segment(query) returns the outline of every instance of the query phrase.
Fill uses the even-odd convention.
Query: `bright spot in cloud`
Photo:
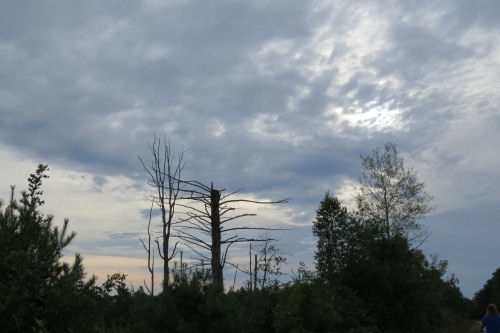
[[[212,135],[216,137],[220,137],[224,135],[227,132],[223,123],[216,119],[213,120],[212,120],[209,126],[209,129]]]
[[[377,104],[372,101],[372,102],[365,104],[364,107],[354,107],[352,112],[345,112],[344,108],[336,107],[331,107],[325,112],[325,116],[335,116],[335,127],[346,123],[349,127],[360,128],[365,128],[369,130],[379,131],[398,130],[403,131],[405,127],[401,117],[402,113],[400,110],[390,108],[392,103],[392,101],[381,104]]]

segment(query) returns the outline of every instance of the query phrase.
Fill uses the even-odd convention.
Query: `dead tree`
[[[264,240],[260,246],[254,248],[250,242],[249,250],[249,269],[242,271],[250,276],[247,285],[248,290],[253,291],[257,290],[259,286],[262,290],[269,287],[277,286],[279,283],[278,277],[282,275],[281,266],[282,264],[286,263],[286,258],[280,255],[280,250],[276,245],[276,240],[271,238],[269,234],[264,234],[259,237]]]
[[[225,194],[223,190],[214,189],[213,184],[209,187],[197,181],[182,181],[190,188],[187,192],[192,203],[182,205],[186,210],[186,217],[181,225],[176,227],[178,237],[185,242],[186,246],[203,259],[211,262],[213,283],[223,290],[223,270],[226,264],[228,252],[231,246],[238,243],[253,242],[263,242],[270,239],[266,238],[240,236],[239,233],[248,231],[285,230],[272,228],[230,225],[238,219],[250,216],[257,216],[253,213],[234,213],[238,210],[233,206],[241,202],[256,204],[272,204],[287,203],[288,199],[273,201],[264,201],[233,198],[239,191]]]
[[[261,273],[260,277],[255,279],[255,281],[258,281],[261,289],[275,285],[279,283],[278,277],[282,275],[281,266],[282,264],[286,263],[286,258],[280,254],[280,249],[276,245],[276,240],[268,240],[263,243],[261,247],[256,250],[258,254],[255,254],[256,267]]]
[[[150,164],[146,164],[142,158],[138,157],[149,178],[147,183],[152,187],[155,194],[152,196],[152,200],[161,211],[161,229],[160,236],[155,239],[158,249],[158,253],[163,262],[164,273],[163,284],[164,288],[169,285],[169,263],[175,256],[178,243],[177,241],[172,250],[170,250],[172,234],[174,222],[174,217],[177,201],[181,192],[181,174],[185,164],[183,160],[183,151],[175,158],[172,153],[170,144],[164,140],[163,142],[155,136],[154,138],[153,145],[149,147],[152,155],[152,159]],[[159,240],[161,238],[161,246]]]
[[[253,284],[252,281],[253,276],[252,273],[252,245],[250,241],[249,248],[249,272],[248,270],[249,276],[249,281],[248,288],[251,292]]]

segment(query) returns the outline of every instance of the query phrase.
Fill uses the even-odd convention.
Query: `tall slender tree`
[[[416,172],[412,169],[405,166],[403,158],[398,151],[396,144],[390,142],[385,144],[383,151],[375,149],[371,156],[361,156],[363,171],[360,181],[359,193],[355,197],[359,214],[364,219],[378,223],[386,238],[400,235],[406,238],[412,246],[417,247],[423,243],[428,236],[428,233],[417,220],[430,213],[433,209],[430,203],[433,197],[425,191],[425,184],[418,181]]]
[[[178,242],[174,243],[173,249],[170,248],[173,228],[177,201],[181,192],[181,174],[185,165],[183,158],[184,151],[182,150],[176,157],[173,155],[170,143],[155,136],[150,150],[152,155],[152,161],[147,165],[139,155],[139,160],[149,177],[148,184],[152,187],[155,194],[152,196],[152,200],[160,210],[161,214],[161,232],[159,238],[155,239],[158,249],[158,253],[163,262],[163,272],[164,270],[163,287],[169,286],[169,262],[175,257],[177,248]],[[159,240],[161,238],[161,247]],[[149,251],[148,258],[151,253]]]

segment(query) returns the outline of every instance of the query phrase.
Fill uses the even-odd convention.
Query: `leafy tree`
[[[408,242],[403,236],[395,236],[391,238],[374,239],[365,244],[364,254],[359,257],[359,261],[350,263],[342,274],[341,284],[362,299],[368,313],[373,316],[377,326],[382,332],[432,332],[449,324],[454,320],[465,315],[465,300],[457,286],[457,281],[453,276],[448,280],[443,279],[447,266],[447,261],[439,261],[434,256],[430,262],[419,249],[410,249]]]
[[[349,261],[355,261],[361,245],[364,231],[364,227],[359,220],[354,217],[346,208],[342,206],[340,201],[337,197],[331,196],[328,191],[322,200],[316,213],[316,217],[313,223],[313,234],[318,237],[317,246],[314,257],[316,262],[316,268],[320,276],[330,281],[345,269]]]
[[[397,149],[396,143],[386,143],[382,152],[378,149],[374,150],[372,156],[361,156],[363,171],[360,181],[361,186],[356,198],[357,205],[360,216],[366,220],[371,220],[380,224],[386,238],[390,238],[396,235],[401,235],[408,239],[411,245],[419,246],[427,237],[427,233],[417,221],[433,210],[430,204],[432,197],[424,190],[425,185],[417,179],[416,172],[409,168],[405,167],[404,161]]]
[[[342,206],[339,199],[326,193],[318,208],[316,218],[313,222],[313,232],[318,239],[315,255],[317,272],[324,293],[330,293],[336,299],[335,308],[341,320],[334,327],[342,327],[341,331],[362,330],[374,324],[383,332],[422,332],[433,331],[464,315],[465,300],[457,286],[457,280],[453,277],[447,280],[443,279],[448,264],[444,261],[439,261],[434,256],[430,262],[420,250],[411,248],[407,238],[398,233],[387,236],[377,220],[370,219],[364,220],[359,218]],[[351,311],[339,312],[350,306]]]
[[[361,260],[348,266],[342,274],[342,284],[353,290],[364,302],[368,309],[376,318],[377,326],[385,332],[406,332],[416,325],[413,321],[423,315],[416,309],[424,291],[419,279],[419,260],[408,251],[405,240],[401,238],[388,239],[376,240],[367,245],[366,254]]]

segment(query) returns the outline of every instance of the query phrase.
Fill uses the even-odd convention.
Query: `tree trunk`
[[[252,290],[253,283],[252,282],[252,248],[251,244],[253,243],[250,243],[249,248],[249,289]]]
[[[164,258],[163,263],[164,269],[163,290],[166,290],[169,284],[169,260],[167,259],[169,254],[168,250],[169,248],[169,236],[167,232],[167,228],[166,213],[165,207],[162,205],[161,209],[162,213],[163,228],[162,232],[163,240],[163,252]]]
[[[211,251],[211,265],[213,277],[213,283],[219,287],[223,287],[223,274],[221,260],[221,237],[219,203],[220,205],[220,191],[214,190],[212,185],[210,198],[211,202],[211,234],[212,238]]]
[[[257,267],[258,262],[257,258],[257,254],[255,254],[254,257],[254,285],[253,289],[254,291],[257,290],[257,273],[258,265]]]

